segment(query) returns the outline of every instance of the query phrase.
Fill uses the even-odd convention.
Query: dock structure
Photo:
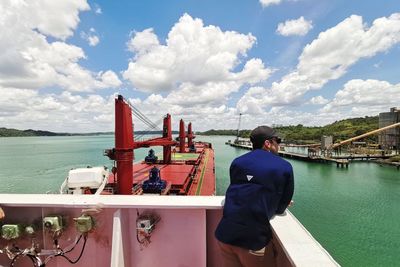
[[[295,153],[283,151],[279,150],[281,151],[278,151],[278,154],[283,157],[287,158],[291,158],[303,160],[309,160],[311,161],[316,160],[319,158],[317,157],[310,157],[310,156],[305,154]]]
[[[241,143],[229,142],[231,141],[227,142],[224,144],[230,145],[230,146],[243,149],[252,150],[252,146],[248,144]]]
[[[348,168],[349,166],[350,160],[354,160],[357,159],[362,160],[366,159],[366,160],[385,157],[380,155],[379,156],[369,155],[354,155],[335,157],[329,157],[318,155],[311,153],[307,154],[303,154],[291,152],[281,150],[277,153],[281,156],[285,158],[290,158],[300,160],[313,162],[334,163],[339,168]],[[224,143],[226,144],[241,149],[252,150],[252,146],[248,144],[229,142]]]
[[[339,168],[340,166],[340,168],[344,168],[344,167],[348,168],[349,162],[349,160],[345,159],[332,159],[332,161],[336,162],[336,166]]]
[[[394,166],[400,171],[400,163],[388,163],[380,160],[387,159],[393,157],[392,153],[387,154],[385,150],[379,149],[356,151],[349,149],[346,154],[341,154],[341,147],[346,146],[362,143],[357,140],[373,135],[380,134],[400,127],[400,122],[396,122],[394,123],[345,140],[334,143],[332,136],[323,136],[321,142],[322,143],[306,144],[283,144],[280,146],[281,150],[277,153],[283,157],[313,162],[326,162],[335,163],[338,168],[348,168],[350,162],[355,160],[364,161],[374,160],[379,161],[378,163],[386,164]],[[252,145],[249,140],[240,140],[238,138],[233,142],[229,141],[225,144],[238,148],[252,150]],[[303,148],[307,151],[304,153],[300,153],[292,152],[297,148]],[[396,144],[396,156],[398,153],[398,147]],[[291,151],[285,151],[288,150],[293,150]]]
[[[283,151],[279,151],[278,154],[283,157],[287,158],[291,158],[308,161],[317,162],[336,163],[336,166],[342,168],[348,168],[349,163],[349,159],[340,159],[328,157],[320,156],[313,156],[302,154],[289,152]]]
[[[357,160],[364,161],[382,159],[386,159],[391,157],[391,155],[381,154],[359,154],[339,155],[333,156],[329,155],[327,156],[323,155],[319,155],[315,153],[311,153],[305,154],[290,152],[283,150],[281,150],[277,153],[281,156],[285,158],[291,158],[299,160],[314,162],[330,163],[334,163],[339,168],[348,168],[351,161]],[[232,142],[226,142],[225,144],[241,149],[252,150],[252,145],[245,142],[236,143]],[[400,169],[399,165],[392,164],[399,169]],[[286,146],[283,145],[282,148],[284,149]]]
[[[380,159],[387,159],[391,157],[393,155],[383,154],[385,155],[379,154],[351,154],[347,155],[338,155],[333,157],[336,159],[340,159],[355,160],[359,160],[364,161],[362,160]]]

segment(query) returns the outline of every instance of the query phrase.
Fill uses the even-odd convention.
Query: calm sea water
[[[290,209],[308,230],[331,254],[342,266],[400,266],[400,171],[390,167],[382,167],[373,163],[352,163],[348,169],[339,169],[334,165],[290,160],[294,168],[295,176],[295,205]],[[113,147],[113,136],[93,136],[89,137],[34,137],[0,138],[0,193],[43,193],[57,190],[71,168],[101,165],[111,167],[112,163],[102,155],[104,149]],[[224,144],[229,137],[213,137],[199,136],[195,139],[212,142],[215,150],[217,181],[217,194],[223,195],[229,182],[228,171],[232,159],[248,151],[233,148]],[[135,150],[136,159],[143,159],[148,149]]]

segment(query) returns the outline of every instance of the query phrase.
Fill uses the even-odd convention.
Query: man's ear
[[[264,143],[263,147],[264,146],[268,151],[270,148],[271,144],[269,140],[265,140]]]

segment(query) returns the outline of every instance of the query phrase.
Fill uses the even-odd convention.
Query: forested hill
[[[316,142],[320,142],[322,135],[332,135],[335,141],[343,140],[368,132],[378,128],[378,115],[373,117],[354,118],[337,121],[329,125],[318,127],[308,127],[300,124],[295,126],[279,126],[275,128],[285,140],[287,142],[301,143]],[[197,134],[208,135],[232,135],[236,136],[237,130],[216,130],[212,129],[201,133],[197,132]],[[251,130],[240,130],[240,136],[245,138],[249,136]],[[369,138],[375,141],[377,140],[377,136],[373,136]]]
[[[11,129],[7,128],[1,128],[0,126],[0,137],[14,137],[35,136],[71,136],[92,135],[113,134],[113,132],[103,132],[83,133],[58,133],[49,131],[39,130],[34,130],[30,129],[26,130]]]
[[[281,126],[275,127],[286,142],[302,143],[315,142],[319,142],[322,135],[332,135],[335,141],[344,140],[367,132],[378,128],[378,116],[373,117],[354,118],[337,121],[329,125],[318,127],[308,127],[300,124],[295,126]],[[3,128],[0,127],[0,137],[23,136],[64,136],[87,135],[92,135],[113,134],[113,132],[78,133],[58,133],[47,131],[28,129],[30,130],[22,130]],[[237,130],[232,129],[228,130],[216,130],[212,129],[204,132],[196,132],[196,134],[207,135],[227,135],[236,136]],[[240,136],[245,138],[249,136],[251,129],[240,130]],[[136,131],[135,135],[145,134],[142,131]],[[377,141],[377,136],[373,136],[369,138],[374,141]],[[151,134],[162,134],[158,131],[156,132],[151,132]],[[178,133],[177,131],[173,131],[174,135]]]
[[[11,129],[2,127],[0,127],[0,137],[13,137],[34,136],[83,136],[104,135],[112,135],[115,133],[113,132],[102,132],[82,133],[59,133],[47,131],[39,130],[34,130],[30,129],[26,130]],[[152,134],[157,135],[161,135],[163,131],[135,131],[134,134],[137,135]],[[175,131],[172,131],[173,134],[177,134],[179,132]]]
[[[61,134],[48,131],[44,131],[38,130],[38,131],[30,129],[28,130],[21,130],[4,128],[0,128],[0,137],[9,137],[28,136],[51,136],[64,135],[66,134]]]

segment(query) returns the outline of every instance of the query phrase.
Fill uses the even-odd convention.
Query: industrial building
[[[333,142],[333,136],[325,136],[325,135],[321,137],[321,149],[323,150],[327,149],[332,146]]]
[[[398,151],[400,151],[400,127],[396,127],[382,132],[379,134],[378,139],[379,144],[382,148],[383,149],[390,149]],[[395,123],[399,123],[400,121],[400,109],[394,107],[390,109],[390,112],[386,112],[382,113],[379,114],[379,128],[385,127]]]

